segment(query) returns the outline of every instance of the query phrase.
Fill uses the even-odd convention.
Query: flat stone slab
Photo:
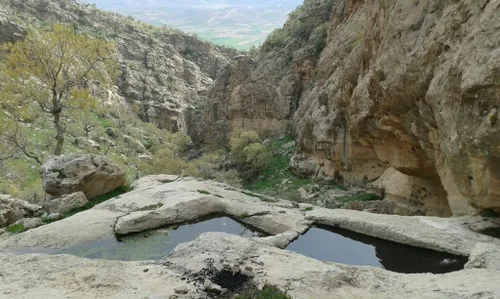
[[[0,244],[0,252],[12,251],[29,247],[61,248],[65,246],[87,242],[109,237],[114,235],[114,226],[117,220],[123,213],[104,210],[95,210],[91,209],[77,214],[69,218],[36,228],[20,234],[12,236]]]
[[[295,236],[306,231],[313,222],[306,220],[302,211],[293,208],[291,202],[283,201],[269,202],[267,198],[261,199],[260,195],[248,195],[224,184],[208,181],[200,181],[188,178],[168,183],[162,183],[162,181],[175,179],[171,177],[155,176],[144,178],[135,183],[135,189],[96,206],[92,209],[75,215],[69,218],[43,226],[9,238],[0,243],[0,252],[23,252],[31,247],[50,248],[55,249],[105,238],[113,237],[115,233],[122,234],[129,234],[192,221],[214,214],[222,214],[230,216],[272,235],[284,233],[289,231],[294,232]],[[279,240],[280,246],[286,246],[283,241],[288,238]]]
[[[204,292],[204,285],[197,280],[203,279],[207,269],[239,271],[259,287],[269,284],[277,287],[294,299],[312,298],[331,299],[359,298],[368,299],[469,299],[473,298],[490,299],[500,298],[499,269],[469,269],[442,275],[424,274],[400,274],[373,267],[355,267],[332,263],[326,263],[292,252],[267,245],[259,239],[249,239],[222,233],[206,233],[191,242],[178,245],[163,265],[152,262],[126,262],[99,260],[92,260],[66,255],[53,256],[36,254],[24,255],[0,255],[0,297],[13,298],[190,298],[207,298]],[[172,297],[181,289],[188,292],[179,297]]]
[[[358,211],[325,209],[313,206],[295,205],[288,201],[274,199],[236,189],[224,184],[210,181],[200,181],[190,178],[180,179],[173,177],[155,177],[142,179],[136,183],[133,191],[114,198],[91,209],[60,221],[9,237],[3,236],[4,241],[0,242],[0,252],[17,252],[21,249],[32,247],[59,248],[111,237],[115,234],[128,234],[193,221],[215,213],[227,215],[274,236],[265,239],[267,243],[282,248],[309,228],[314,223],[331,226],[338,226],[359,233],[413,246],[462,255],[469,255],[477,243],[488,243],[500,245],[499,239],[476,233],[472,230],[493,225],[491,221],[478,217],[445,218],[427,217],[410,217],[374,214]],[[161,182],[175,180],[169,183]]]
[[[443,299],[500,298],[500,285],[498,281],[499,271],[495,269],[465,270],[442,275],[426,274],[400,274],[377,268],[348,266],[332,263],[325,263],[296,253],[266,245],[259,241],[221,233],[204,233],[194,241],[178,245],[167,259],[168,264],[182,272],[188,272],[192,276],[202,273],[208,267],[214,267],[219,270],[236,268],[250,270],[254,282],[261,287],[267,284],[275,285],[280,289],[287,292],[292,298],[306,298],[337,299],[353,298],[374,299]]]
[[[148,298],[174,298],[176,288],[182,287],[187,289],[188,293],[195,294],[194,286],[182,281],[179,275],[160,265],[142,262],[121,262],[101,260],[92,260],[66,255],[53,256],[45,255],[0,255],[0,298],[32,299],[37,298],[121,298],[125,299]],[[181,298],[196,298],[194,295]]]
[[[102,204],[95,208],[100,209],[108,209],[128,213],[117,221],[115,231],[119,234],[128,234],[158,228],[164,226],[191,221],[212,214],[219,213],[229,215],[270,234],[277,234],[292,230],[302,233],[309,228],[312,222],[305,219],[303,213],[297,210],[283,207],[276,203],[261,200],[259,195],[252,196],[223,184],[207,181],[199,181],[189,179],[163,184],[151,184],[147,179],[144,186],[139,184],[134,191]]]
[[[487,243],[500,244],[500,239],[498,239],[474,232],[468,227],[474,227],[481,226],[481,222],[488,222],[489,220],[478,217],[467,217],[445,218],[418,216],[413,217],[390,215],[383,215],[357,211],[345,210],[332,210],[320,208],[316,208],[308,213],[306,218],[320,224],[339,227],[359,233],[403,244],[456,254],[463,255],[469,255],[477,243]]]

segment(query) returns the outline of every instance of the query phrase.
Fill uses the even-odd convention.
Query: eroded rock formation
[[[184,110],[204,100],[209,87],[220,71],[238,51],[232,49],[215,46],[190,35],[171,29],[163,29],[112,13],[102,11],[89,4],[74,0],[41,1],[37,0],[0,0],[0,43],[7,41],[16,41],[23,37],[27,30],[54,23],[64,23],[72,26],[78,32],[116,41],[122,69],[116,88],[108,91],[97,90],[95,95],[103,101],[111,104],[128,103],[143,120],[154,123],[159,127],[175,131],[186,131],[186,121],[184,117]]]
[[[326,45],[319,55],[314,50],[314,30],[307,36],[290,35],[281,46],[265,45],[258,56],[240,59],[227,67],[210,92],[210,102],[205,114],[205,129],[212,129],[213,135],[222,128],[229,133],[240,128],[275,133],[282,131],[292,123],[299,138],[298,153],[292,161],[292,166],[308,175],[329,178],[341,178],[350,183],[365,183],[379,179],[378,186],[387,190],[396,178],[403,191],[394,190],[394,197],[421,205],[427,214],[440,216],[471,214],[490,209],[500,212],[500,126],[498,119],[500,100],[500,2],[487,0],[436,1],[432,0],[396,1],[315,0],[306,2],[306,7],[293,17],[283,28],[293,28],[298,21],[305,23],[324,18],[324,9],[328,9]]]

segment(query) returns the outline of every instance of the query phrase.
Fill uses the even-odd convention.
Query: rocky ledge
[[[69,218],[16,235],[10,236],[0,243],[0,262],[5,266],[0,269],[0,294],[21,298],[42,294],[52,298],[94,296],[137,298],[138,294],[147,298],[205,298],[215,290],[219,294],[235,286],[218,281],[220,275],[239,275],[239,279],[250,282],[259,288],[267,284],[275,285],[293,298],[487,298],[499,298],[500,288],[494,278],[500,274],[494,258],[499,254],[500,240],[474,232],[497,225],[494,220],[477,217],[443,218],[379,215],[355,211],[325,209],[264,196],[236,189],[220,183],[162,175],[144,178],[134,184],[134,190]],[[281,249],[316,224],[340,227],[360,233],[396,242],[471,257],[465,270],[442,275],[424,274],[407,275],[369,267],[357,267],[323,262]],[[89,260],[72,256],[14,255],[21,252],[56,249],[102,239],[193,221],[214,213],[227,215],[271,235],[270,236],[249,238],[221,233],[206,233],[191,242],[178,245],[165,261],[149,262],[113,262],[101,260]],[[205,291],[212,286],[213,291]]]

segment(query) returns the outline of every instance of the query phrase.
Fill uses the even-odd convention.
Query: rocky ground
[[[5,266],[0,269],[0,293],[13,298],[26,298],[42,294],[47,298],[78,297],[89,296],[115,298],[205,298],[211,294],[235,290],[242,286],[231,285],[226,281],[250,282],[259,287],[269,284],[276,286],[293,298],[470,298],[497,298],[500,294],[495,278],[500,273],[496,260],[500,243],[498,239],[474,232],[497,224],[494,220],[478,217],[444,218],[391,216],[344,210],[330,210],[307,204],[296,205],[291,202],[235,189],[221,183],[162,175],[144,178],[133,184],[134,190],[66,219],[15,235],[1,234],[4,240],[0,242],[0,259]],[[369,267],[357,267],[323,262],[281,249],[316,223],[341,227],[361,233],[397,242],[466,256],[470,255],[470,261],[465,270],[442,275],[423,274],[407,275]],[[248,238],[220,233],[205,233],[192,242],[181,244],[163,261],[151,262],[113,262],[101,260],[91,260],[70,256],[54,256],[37,254],[19,255],[14,254],[31,248],[35,253],[41,248],[48,250],[110,237],[117,233],[128,234],[195,220],[214,213],[223,213],[268,233],[270,237]],[[225,276],[230,275],[231,279],[221,279]]]

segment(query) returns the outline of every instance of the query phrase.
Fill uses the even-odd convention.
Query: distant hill
[[[85,2],[95,3],[102,8],[115,8],[120,7],[133,8],[156,7],[210,7],[233,6],[265,7],[275,7],[294,8],[303,3],[303,0],[215,0],[211,1],[203,0],[145,0],[141,1],[131,0],[89,0]]]
[[[141,1],[131,0],[88,0],[87,2],[96,4],[98,8],[109,10],[132,16],[146,22],[154,24],[171,26],[197,35],[201,38],[215,43],[233,47],[244,50],[263,42],[266,36],[274,29],[282,26],[286,20],[289,13],[304,1],[300,0],[216,0],[212,1],[202,0],[145,0]]]

